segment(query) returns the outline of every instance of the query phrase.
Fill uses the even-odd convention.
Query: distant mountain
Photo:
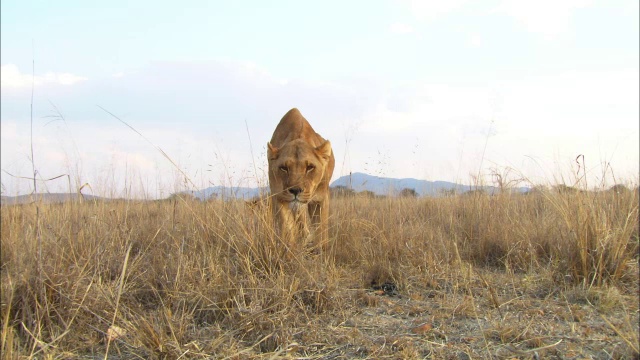
[[[344,186],[358,192],[366,190],[371,191],[378,195],[397,195],[403,188],[413,189],[421,196],[437,196],[446,191],[454,191],[457,193],[463,193],[472,190],[482,190],[492,194],[498,190],[495,186],[482,186],[478,187],[474,186],[464,185],[443,181],[429,181],[410,178],[405,178],[399,179],[374,176],[362,173],[354,173],[350,175],[343,176],[337,179],[330,185],[331,187]],[[513,189],[517,192],[527,192],[530,188],[523,187]]]
[[[396,195],[404,188],[414,189],[419,196],[438,196],[447,191],[454,191],[457,193],[463,193],[473,190],[482,190],[490,194],[495,193],[498,189],[492,186],[483,186],[479,187],[459,184],[445,181],[430,181],[407,178],[398,179],[374,176],[362,173],[353,173],[353,174],[340,177],[330,184],[331,187],[344,186],[358,192],[366,190],[371,191],[378,195]],[[205,200],[213,196],[221,199],[250,199],[269,192],[268,188],[232,187],[216,186],[200,190],[187,192],[202,200]],[[531,189],[525,187],[512,189],[517,192],[526,192]]]
[[[60,203],[72,200],[78,201],[79,195],[76,193],[41,193],[36,195],[39,201],[41,201],[44,203]],[[31,203],[34,199],[32,195],[21,195],[17,196],[0,196],[0,203],[3,205],[10,205]],[[109,200],[109,199],[91,195],[83,195],[83,200]]]
[[[212,197],[222,199],[250,199],[268,192],[267,188],[234,187],[219,186],[215,186],[204,189],[195,191],[190,191],[184,192],[192,195],[201,200],[205,200]]]
[[[353,174],[340,177],[331,183],[330,187],[344,186],[358,192],[367,190],[379,195],[397,195],[403,188],[414,189],[419,196],[438,196],[447,191],[454,191],[459,194],[472,190],[482,190],[490,194],[496,192],[498,188],[491,186],[478,187],[443,181],[430,181],[407,178],[398,179],[374,176],[362,173],[353,173]],[[270,192],[267,187],[254,188],[248,187],[237,187],[215,186],[200,190],[182,192],[193,195],[202,201],[213,197],[226,200],[233,199],[251,199]],[[59,203],[71,200],[78,200],[78,194],[60,193],[48,193],[46,194],[38,194],[39,199],[46,203]],[[22,195],[18,196],[2,196],[0,202],[3,205],[31,203],[32,195]],[[108,198],[104,198],[91,195],[84,195],[84,200],[113,200]],[[523,193],[531,190],[525,186],[511,190]]]

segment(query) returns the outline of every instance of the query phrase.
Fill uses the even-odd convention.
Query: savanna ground
[[[408,198],[334,197],[331,202],[330,247],[321,253],[308,244],[289,253],[273,230],[269,212],[264,206],[249,207],[244,201],[198,201],[181,197],[160,201],[95,201],[1,206],[1,348],[3,358],[86,359],[202,359],[206,358],[395,359],[639,359],[638,192],[619,188],[615,191],[540,191],[527,195],[505,193],[491,196],[482,193],[434,198]]]

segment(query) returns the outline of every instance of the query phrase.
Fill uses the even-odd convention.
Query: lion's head
[[[277,201],[292,203],[297,202],[305,204],[313,200],[319,185],[323,180],[326,168],[332,155],[331,143],[325,140],[321,145],[314,147],[304,139],[297,139],[286,143],[280,149],[269,143],[267,151],[271,191]]]

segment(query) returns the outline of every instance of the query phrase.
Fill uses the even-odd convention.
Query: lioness
[[[267,145],[269,182],[272,198],[272,210],[282,237],[289,243],[290,249],[296,246],[296,240],[309,234],[307,223],[307,211],[313,226],[315,240],[322,249],[328,242],[328,225],[329,183],[332,176],[335,164],[335,160],[330,142],[315,132],[309,123],[302,115],[298,109],[294,108],[285,114],[277,126],[271,140]]]

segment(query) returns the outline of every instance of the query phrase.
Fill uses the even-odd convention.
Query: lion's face
[[[317,147],[313,147],[304,140],[298,139],[285,144],[280,149],[268,143],[269,175],[272,193],[279,202],[296,203],[307,203],[312,200],[318,187],[322,180],[331,152],[331,146],[329,140]]]

